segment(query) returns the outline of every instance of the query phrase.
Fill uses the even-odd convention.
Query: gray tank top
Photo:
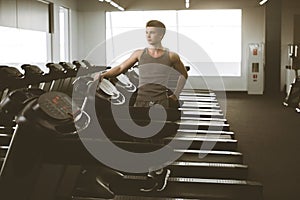
[[[145,48],[139,60],[139,84],[138,89],[139,87],[138,93],[137,100],[148,101],[154,101],[161,100],[167,98],[167,86],[169,77],[172,71],[174,70],[169,56],[169,51],[165,50],[163,55],[157,58],[152,57],[148,52],[148,48]]]

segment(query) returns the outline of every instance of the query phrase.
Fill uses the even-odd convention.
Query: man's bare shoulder
[[[171,61],[174,62],[181,60],[180,59],[179,55],[175,52],[171,51],[169,51],[169,56]]]
[[[133,57],[138,60],[139,60],[144,50],[142,49],[138,49],[136,50],[132,53],[131,57]]]
[[[138,49],[134,51],[133,54],[137,55],[141,55],[142,54],[144,50],[142,49]]]

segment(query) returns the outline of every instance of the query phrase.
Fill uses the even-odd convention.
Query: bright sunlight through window
[[[176,32],[178,35],[177,40],[173,43],[178,43],[176,51],[179,55],[183,55],[180,45],[181,40],[179,35],[183,35],[191,40],[199,46],[210,57],[209,61],[196,58],[192,60],[186,60],[182,58],[185,65],[189,65],[189,63],[199,63],[191,67],[190,75],[213,76],[241,76],[241,25],[242,11],[239,9],[231,9],[229,10],[198,10],[162,11],[136,11],[114,12],[107,12],[106,17],[106,38],[108,39],[113,38],[120,34],[136,29],[144,28],[147,21],[154,19],[160,20],[166,25],[167,30]],[[113,63],[107,63],[113,65],[121,62],[130,54],[122,56]],[[211,70],[212,64],[216,70]],[[113,43],[113,39],[109,40]],[[106,50],[111,51],[111,48]],[[113,46],[116,44],[109,44]],[[117,57],[119,55],[113,55]]]
[[[43,66],[47,61],[47,34],[44,32],[28,30],[14,28],[4,27],[0,27],[0,47],[1,45],[0,52],[0,63],[8,65],[17,65],[26,63],[33,64],[40,64]]]

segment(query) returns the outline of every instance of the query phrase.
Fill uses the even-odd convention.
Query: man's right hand
[[[101,72],[97,72],[95,73],[94,73],[90,76],[92,77],[94,81],[99,80],[100,83],[104,77],[103,76]]]

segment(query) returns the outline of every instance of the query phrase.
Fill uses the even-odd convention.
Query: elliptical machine
[[[300,113],[300,77],[298,71],[299,69],[300,71],[300,63],[298,55],[298,45],[289,45],[288,49],[289,61],[289,67],[294,71],[295,75],[295,77],[293,81],[288,87],[287,94],[284,100],[283,105],[287,107],[294,107],[296,111],[296,112]]]

